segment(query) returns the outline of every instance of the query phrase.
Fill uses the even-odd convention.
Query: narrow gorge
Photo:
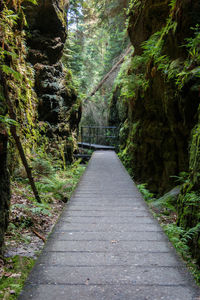
[[[40,188],[38,182],[45,159],[49,157],[49,170],[55,162],[55,170],[59,169],[65,170],[76,162],[73,154],[78,153],[78,136],[81,126],[113,126],[119,128],[118,155],[131,176],[146,194],[153,211],[168,228],[169,236],[185,247],[184,258],[190,257],[199,272],[200,258],[200,98],[200,0],[113,0],[109,1],[85,0],[2,0],[0,4],[0,188],[0,252],[4,253],[4,238],[9,222],[10,201],[12,192],[11,183],[23,177],[23,167],[12,132],[14,128],[19,139],[31,170],[36,177],[36,186]],[[33,169],[39,159],[41,164],[38,173]],[[96,90],[103,77],[106,81]],[[109,73],[116,64],[114,71]],[[69,199],[63,196],[65,202]]]

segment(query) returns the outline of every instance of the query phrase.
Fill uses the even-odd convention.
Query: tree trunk
[[[10,196],[10,181],[9,174],[7,170],[7,144],[8,136],[4,129],[0,130],[0,255],[4,254],[3,253],[4,234],[7,228],[8,224],[9,216]]]
[[[102,86],[113,72],[116,70],[119,65],[123,63],[125,58],[133,49],[132,45],[130,46],[129,46],[125,53],[121,58],[112,68],[104,77],[100,82],[93,90],[89,95],[84,101],[84,102],[88,100],[89,100],[89,98],[96,94],[96,93]]]

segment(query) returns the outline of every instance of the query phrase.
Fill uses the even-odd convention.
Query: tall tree
[[[89,0],[87,1],[81,0],[79,1],[71,1],[68,17],[68,33],[70,38],[68,44],[66,44],[65,56],[68,60],[68,65],[73,71],[75,79],[79,86],[79,91],[83,94],[85,94],[84,98],[91,93],[94,88],[111,68],[115,64],[118,57],[124,50],[128,43],[128,39],[125,30],[125,9],[127,5],[127,0],[119,1],[113,0],[109,1],[101,0]],[[104,113],[100,110],[102,109],[106,110],[108,99],[106,96],[105,89],[101,89],[99,93],[96,94],[93,104],[100,109],[99,114]],[[100,101],[102,105],[101,107],[100,103],[94,104]],[[101,118],[102,122],[106,121]]]

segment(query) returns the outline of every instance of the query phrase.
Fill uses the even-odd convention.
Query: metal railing
[[[80,129],[80,131],[81,143],[85,143],[92,144],[108,146],[115,146],[115,148],[118,144],[118,128],[113,126],[82,126]]]

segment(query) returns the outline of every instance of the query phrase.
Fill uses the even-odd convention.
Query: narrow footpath
[[[200,299],[200,293],[192,278],[168,241],[160,226],[150,213],[143,199],[130,177],[113,151],[97,151],[93,155],[86,170],[74,194],[55,227],[27,282],[19,300],[114,300],[195,300]]]

